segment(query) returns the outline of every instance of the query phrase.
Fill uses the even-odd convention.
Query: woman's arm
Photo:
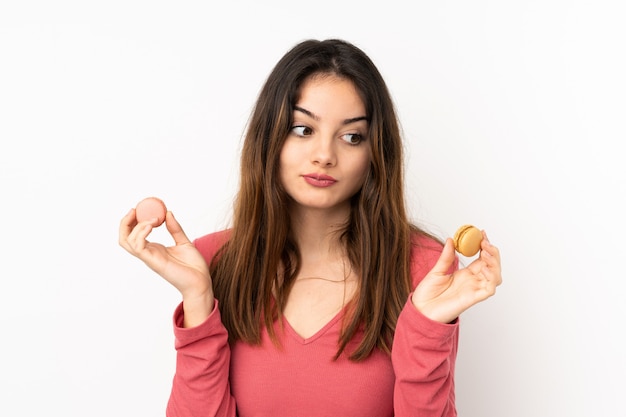
[[[237,414],[234,400],[230,394],[229,374],[230,360],[230,352],[226,330],[221,322],[217,302],[214,298],[206,253],[202,253],[187,237],[171,212],[167,212],[165,219],[167,229],[176,243],[169,247],[146,240],[157,223],[152,220],[137,221],[136,212],[133,208],[120,222],[119,237],[119,244],[130,253],[138,258],[177,289],[181,293],[183,301],[176,310],[174,318],[175,347],[177,351],[176,371],[167,408],[167,417],[218,416],[233,417]]]
[[[174,378],[166,415],[170,417],[218,417],[236,417],[236,405],[230,391],[229,375],[230,361],[230,348],[228,344],[228,334],[221,321],[217,300],[214,309],[204,322],[195,327],[183,327],[184,319],[183,304],[179,305],[174,315],[175,345],[177,352],[176,372]]]
[[[413,256],[422,260],[420,269],[415,270],[416,259],[412,259],[415,290],[410,296],[398,320],[392,350],[392,361],[396,378],[394,393],[395,416],[453,417],[457,415],[455,405],[454,376],[459,334],[459,316],[469,308],[493,295],[502,281],[499,250],[489,243],[484,231],[480,256],[465,268],[459,269],[452,240],[448,238],[437,260],[431,251],[416,252]],[[435,263],[425,276],[422,271],[431,263]],[[424,277],[416,280],[416,276]]]
[[[458,337],[458,320],[451,324],[444,324],[432,321],[423,315],[414,307],[409,298],[398,320],[392,350],[392,361],[396,378],[394,389],[394,407],[395,417],[423,416],[428,417],[451,417],[456,416],[454,385],[454,376]]]

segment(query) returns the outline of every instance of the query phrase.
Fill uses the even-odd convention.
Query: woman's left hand
[[[463,312],[472,306],[494,295],[497,287],[502,282],[500,256],[498,248],[492,245],[483,230],[480,255],[466,267],[449,273],[455,259],[455,251],[452,239],[447,239],[439,259],[433,268],[417,286],[412,296],[412,302],[421,313],[432,320],[444,323],[449,323],[453,321]]]

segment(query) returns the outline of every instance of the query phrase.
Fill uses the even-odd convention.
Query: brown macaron
[[[165,204],[161,199],[154,197],[149,197],[140,201],[135,208],[137,221],[141,222],[153,219],[157,219],[153,224],[154,228],[160,226],[165,220],[167,210]]]
[[[467,257],[474,256],[479,251],[481,242],[483,237],[481,231],[473,225],[462,225],[456,232],[453,239],[456,251]]]

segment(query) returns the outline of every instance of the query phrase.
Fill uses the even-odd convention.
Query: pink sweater
[[[282,347],[277,347],[271,342],[266,330],[262,332],[262,346],[252,346],[239,341],[231,348],[227,342],[227,332],[221,321],[218,305],[204,323],[194,328],[183,328],[182,303],[176,310],[174,316],[175,346],[177,350],[177,366],[167,410],[167,417],[209,416],[270,417],[350,417],[456,416],[454,388],[454,369],[458,339],[458,320],[452,324],[443,324],[432,321],[419,313],[408,299],[397,323],[391,356],[377,350],[365,361],[354,363],[344,355],[334,362],[343,311],[338,314],[312,337],[303,339],[283,320],[284,332],[276,322],[275,328]],[[424,238],[417,238],[418,244],[412,252],[412,269],[413,285],[417,284],[434,265],[441,251],[441,245]],[[222,231],[196,240],[195,245],[209,262],[226,237]]]

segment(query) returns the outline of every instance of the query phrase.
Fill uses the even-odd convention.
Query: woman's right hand
[[[119,244],[130,253],[141,260],[149,267],[180,291],[183,298],[184,320],[184,327],[193,327],[203,322],[213,310],[214,304],[214,298],[209,270],[203,257],[188,238],[170,211],[166,213],[165,223],[168,230],[175,242],[173,246],[167,247],[161,244],[148,241],[147,238],[153,228],[152,221],[137,222],[135,209],[131,209],[121,220],[119,231]]]

